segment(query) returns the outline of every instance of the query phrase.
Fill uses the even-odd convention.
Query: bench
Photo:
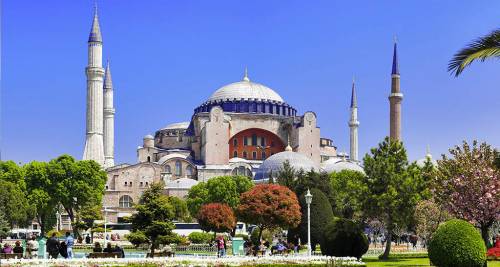
[[[167,252],[156,252],[154,253],[154,257],[173,257],[175,256],[175,252],[171,252],[165,251]],[[151,253],[147,253],[147,258],[151,257]]]
[[[93,252],[88,255],[88,258],[121,258],[121,253],[115,252],[107,253],[109,252]]]
[[[23,254],[21,253],[0,253],[0,259],[21,259],[23,258]]]

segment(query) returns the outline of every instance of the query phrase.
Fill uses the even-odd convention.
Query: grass
[[[367,267],[398,267],[402,266],[406,267],[413,266],[431,266],[428,258],[402,258],[398,259],[380,260],[375,257],[366,257],[368,258],[363,258],[363,262],[367,263]],[[488,261],[488,267],[500,267],[500,261]]]

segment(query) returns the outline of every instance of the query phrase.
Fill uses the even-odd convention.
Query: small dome
[[[312,169],[316,171],[320,170],[319,166],[313,162],[310,158],[300,153],[295,152],[291,151],[285,151],[273,155],[263,161],[256,173],[254,179],[259,180],[268,179],[270,172],[274,174],[278,172],[282,169],[284,162],[288,161],[291,167],[293,167],[297,171],[301,169],[305,171],[309,171]]]
[[[214,92],[211,96],[206,102],[212,102],[237,99],[235,100],[249,100],[249,99],[265,101],[275,101],[281,103],[285,102],[280,95],[270,88],[261,84],[250,81],[246,75],[243,80],[239,82],[232,83],[228,85],[222,87]]]
[[[430,160],[432,165],[437,166],[437,162],[436,161],[432,159],[432,155],[431,154],[427,154],[424,158],[417,160],[416,163],[419,167],[424,167],[426,162],[429,159]]]
[[[332,158],[322,163],[322,167],[325,172],[330,173],[335,172],[339,172],[343,170],[348,170],[357,171],[363,173],[364,173],[364,171],[362,167],[358,164],[352,161],[349,161],[336,158]]]
[[[197,185],[199,182],[196,180],[189,178],[180,178],[178,179],[166,182],[166,189],[189,189],[195,185]]]
[[[155,138],[153,136],[148,134],[149,135],[144,136],[144,139],[150,139],[148,140],[153,139]]]
[[[183,129],[187,129],[189,126],[190,122],[177,122],[179,123],[174,123],[170,124],[160,130],[166,130]]]

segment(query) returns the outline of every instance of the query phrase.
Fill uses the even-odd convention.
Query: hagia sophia
[[[137,163],[114,165],[114,121],[113,86],[109,63],[105,70],[102,65],[102,54],[103,44],[98,15],[96,9],[88,42],[87,91],[87,120],[85,149],[83,159],[91,159],[97,161],[106,169],[108,176],[103,206],[114,210],[107,215],[110,222],[121,222],[124,217],[130,216],[133,211],[132,204],[138,201],[142,193],[152,183],[164,181],[166,194],[183,197],[192,186],[216,176],[227,175],[244,175],[250,177],[257,183],[267,181],[269,177],[277,174],[287,160],[295,170],[331,172],[347,169],[364,172],[358,159],[358,126],[356,89],[353,81],[350,103],[350,117],[346,124],[350,129],[350,154],[339,153],[331,138],[322,136],[318,115],[312,111],[301,113],[297,110],[274,90],[250,78],[246,70],[241,80],[218,88],[204,101],[194,108],[193,113],[150,134],[145,135],[137,152]],[[390,137],[401,139],[401,104],[403,96],[399,87],[400,78],[396,43],[395,42],[391,77],[392,83],[389,97],[390,107]],[[144,129],[145,133],[152,129]]]

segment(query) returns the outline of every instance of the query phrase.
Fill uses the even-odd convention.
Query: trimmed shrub
[[[188,239],[192,242],[190,243],[201,244],[206,244],[210,243],[213,238],[213,234],[204,232],[193,232],[188,235]]]
[[[471,224],[465,221],[456,219],[447,222],[439,226],[435,233],[432,236],[428,248],[429,260],[435,265],[439,267],[482,267],[486,260],[486,247],[478,230]]]
[[[359,258],[368,251],[368,240],[360,225],[351,220],[342,218],[335,218],[328,223],[325,228],[324,237],[321,243],[321,247],[322,254],[330,256],[343,257],[349,256]]]

